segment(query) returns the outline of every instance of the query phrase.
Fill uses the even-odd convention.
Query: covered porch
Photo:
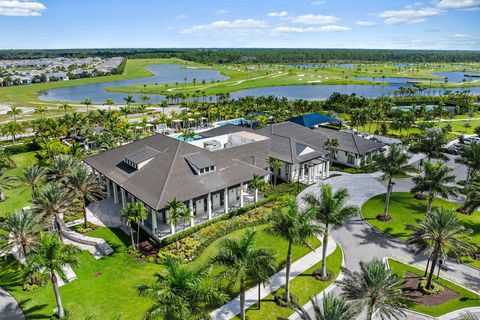
[[[299,164],[298,167],[297,177],[297,181],[304,184],[309,185],[319,182],[329,177],[330,173],[330,164],[328,160],[321,159],[317,158],[318,159],[313,159]]]

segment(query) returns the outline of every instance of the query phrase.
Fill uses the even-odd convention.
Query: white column
[[[113,189],[114,203],[119,203],[118,194],[118,188],[115,182],[111,182],[113,183]]]
[[[326,178],[325,171],[326,162],[323,162],[321,166],[321,174],[322,180]]]
[[[190,225],[192,228],[195,224],[194,219],[193,203],[193,199],[190,199],[189,204],[189,209],[191,210],[190,215],[191,215],[190,220]]]
[[[311,175],[312,177],[311,171],[312,171],[310,166],[309,168],[308,166],[308,185],[312,184],[311,183]]]
[[[224,189],[224,212],[227,213],[229,212],[228,199],[228,187]]]
[[[212,218],[212,207],[211,194],[210,192],[207,196],[207,206],[208,220],[211,220]]]
[[[125,191],[122,187],[121,190],[121,196],[122,204],[122,208],[125,208],[126,206],[126,196]]]
[[[170,221],[169,220],[171,232],[172,235],[176,234],[176,230],[175,226],[176,228],[175,224]],[[167,212],[168,214],[168,211]]]
[[[326,166],[326,177],[329,177],[330,175],[330,161],[327,161]]]
[[[152,209],[151,212],[152,228],[152,232],[155,236],[156,233],[157,225],[157,218],[156,211]]]
[[[110,179],[106,178],[105,177],[106,181],[106,184],[107,196],[110,197],[112,196],[111,192],[111,188]]]
[[[244,186],[242,182],[240,185],[240,207],[243,207],[244,205]]]

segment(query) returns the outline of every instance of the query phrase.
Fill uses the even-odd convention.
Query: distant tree
[[[89,106],[92,104],[92,100],[89,98],[87,98],[81,103],[86,106],[86,111],[88,114],[89,110]]]
[[[425,133],[421,136],[417,143],[412,146],[412,151],[417,152],[426,153],[429,162],[433,158],[441,159],[445,159],[445,155],[443,153],[443,149],[445,145],[446,141],[445,133],[440,129],[435,128],[431,129],[427,129]]]
[[[21,114],[23,112],[21,108],[14,106],[10,106],[10,110],[6,114],[12,117],[13,117],[15,124],[17,121],[17,116]]]

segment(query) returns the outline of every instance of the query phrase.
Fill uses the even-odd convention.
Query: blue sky
[[[88,48],[123,47],[289,47],[330,48],[394,48],[417,49],[457,49],[480,50],[480,0],[427,0],[423,1],[397,0],[243,0],[202,1],[184,0],[168,1],[158,0],[0,0],[0,48]]]

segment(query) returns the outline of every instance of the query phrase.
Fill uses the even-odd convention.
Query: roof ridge
[[[165,182],[161,191],[159,199],[154,209],[157,210],[158,207],[163,197],[164,192],[171,174],[173,165],[174,164],[180,148],[183,142],[179,141],[178,142],[178,143],[174,156],[168,169],[168,171],[167,175],[165,179]]]
[[[356,136],[352,131],[351,135],[352,133],[352,137],[356,148],[358,154],[362,153],[361,152],[359,148],[355,137]]]

